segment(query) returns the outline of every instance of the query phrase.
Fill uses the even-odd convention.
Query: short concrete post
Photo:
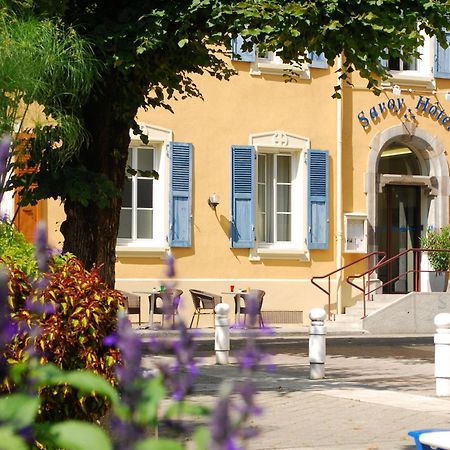
[[[450,396],[450,313],[440,313],[435,316],[434,321],[436,328],[436,334],[434,335],[435,351],[435,367],[436,389],[436,396]]]
[[[309,312],[309,317],[311,321],[309,343],[310,379],[315,380],[325,378],[326,341],[326,327],[323,325],[326,317],[326,311],[321,308],[314,308]]]
[[[229,319],[228,315],[230,308],[228,304],[220,303],[215,306],[215,344],[216,360],[216,364],[227,365],[229,362],[230,340]]]

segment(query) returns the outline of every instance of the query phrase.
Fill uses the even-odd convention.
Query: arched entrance
[[[442,144],[434,137],[421,130],[417,130],[412,124],[406,124],[380,132],[372,141],[366,182],[368,198],[369,245],[370,251],[383,250],[391,257],[409,248],[418,247],[420,235],[430,227],[440,227],[448,222],[448,189],[449,183],[447,162]],[[381,269],[378,274],[379,279],[384,282],[414,269],[414,258],[412,253],[400,258],[393,263]],[[385,292],[404,293],[414,289],[414,273],[410,272],[385,288]]]

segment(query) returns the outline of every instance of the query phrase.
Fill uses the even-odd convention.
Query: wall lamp
[[[401,89],[399,85],[394,85],[392,89],[393,94],[398,96],[401,95]]]
[[[208,198],[208,204],[211,208],[215,210],[217,206],[220,202],[220,198],[218,194],[214,193],[212,193]]]

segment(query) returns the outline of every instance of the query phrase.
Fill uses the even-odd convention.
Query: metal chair
[[[154,296],[154,306],[153,313],[151,310],[149,314],[160,314],[162,317],[161,324],[164,328],[164,321],[165,317],[172,316],[172,326],[175,322],[175,315],[178,314],[178,309],[180,298],[183,293],[183,291],[179,289],[167,289],[162,292],[153,293],[149,295],[150,309],[152,306],[152,296]],[[157,302],[159,298],[162,302]]]
[[[138,314],[139,326],[141,325],[141,321],[140,296],[137,294],[125,291],[120,291],[124,297],[124,301],[125,307],[127,314]]]
[[[249,298],[257,302],[256,307],[256,311],[254,311],[258,317],[259,327],[265,327],[261,312],[265,291],[256,289],[249,290],[251,291],[236,294],[234,297],[235,303],[235,314],[244,314],[244,327],[246,323],[246,317],[249,312]],[[241,304],[241,300],[243,300],[243,305]]]
[[[222,302],[222,297],[218,295],[203,291],[192,289],[188,291],[190,291],[194,305],[195,310],[193,314],[191,322],[189,328],[192,328],[193,323],[196,316],[197,316],[196,327],[197,329],[199,323],[200,315],[205,314],[213,314],[213,324],[215,328],[215,306]]]

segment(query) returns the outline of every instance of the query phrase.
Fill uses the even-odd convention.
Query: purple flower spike
[[[35,255],[40,273],[45,273],[48,269],[48,261],[49,253],[47,243],[47,233],[46,226],[45,222],[41,221],[36,225],[35,242]]]
[[[166,274],[168,278],[172,278],[175,277],[175,260],[173,256],[174,255],[168,255],[167,259],[166,260]]]

